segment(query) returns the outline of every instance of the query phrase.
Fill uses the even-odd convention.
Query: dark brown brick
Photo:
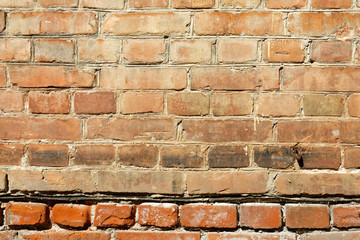
[[[23,157],[24,150],[24,146],[19,144],[1,144],[0,147],[0,165],[20,165],[21,159],[22,155]]]
[[[68,146],[64,145],[54,145],[34,144],[30,144],[29,147],[28,151],[29,165],[34,166],[62,167],[67,166],[68,166],[69,162],[68,151]]]
[[[283,169],[288,168],[293,166],[295,160],[290,146],[265,146],[263,147],[255,147],[254,150],[254,154],[255,162],[259,167],[270,168],[274,168]]]
[[[75,156],[74,163],[77,165],[108,165],[112,164],[115,160],[115,147],[111,145],[85,145],[83,146],[78,146],[77,149]]]
[[[150,168],[154,167],[157,163],[158,159],[158,153],[159,151],[157,146],[151,145],[125,145],[123,146],[119,146],[118,149],[118,161],[123,165],[129,166],[146,167]]]
[[[209,165],[212,168],[236,168],[247,167],[249,164],[249,154],[248,147],[242,146],[214,146],[210,148],[208,157]]]
[[[341,153],[340,148],[326,147],[312,147],[308,148],[305,148],[301,150],[300,149],[301,159],[303,163],[303,166],[299,166],[302,168],[307,169],[337,169],[340,167],[341,161]]]
[[[200,146],[192,145],[188,145],[186,146],[165,146],[162,148],[161,155],[161,162],[164,167],[169,167],[190,168],[198,168],[203,166],[204,159],[202,155],[201,147]]]

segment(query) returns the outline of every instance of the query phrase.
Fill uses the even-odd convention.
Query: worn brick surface
[[[51,213],[52,217],[52,221],[57,224],[64,227],[83,228],[90,225],[91,221],[90,217],[91,213],[91,206],[73,204],[75,205],[60,204],[56,204],[52,209]]]
[[[6,224],[11,227],[15,227],[17,226],[21,227],[30,226],[45,227],[49,222],[49,209],[46,204],[32,203],[8,203],[5,208]]]
[[[263,204],[259,205],[246,204],[242,204],[239,211],[240,221],[240,225],[256,229],[273,229],[280,228],[282,224],[281,207],[280,205]]]
[[[330,224],[330,219],[329,210],[326,205],[286,205],[285,209],[286,219],[286,227],[291,228],[320,229],[329,228]]]
[[[38,144],[30,144],[28,150],[28,154],[29,164],[32,166],[37,166],[60,167],[64,167],[68,166],[69,162],[69,150],[68,146],[64,145],[58,145]]]
[[[135,224],[135,206],[131,205],[117,205],[97,204],[96,207],[95,212],[94,225],[100,227],[129,227]]]
[[[162,227],[172,227],[177,225],[178,223],[178,206],[174,204],[142,204],[138,207],[139,215],[139,223],[142,225]]]

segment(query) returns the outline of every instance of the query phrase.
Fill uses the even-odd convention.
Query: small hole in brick
[[[297,160],[300,168],[303,168],[304,166],[304,164],[302,156],[299,156],[299,158]]]

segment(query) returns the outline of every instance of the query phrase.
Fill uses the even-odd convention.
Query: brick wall
[[[0,239],[37,240],[77,239],[112,240],[226,240],[235,239],[258,240],[347,240],[360,239],[360,39],[360,1],[352,0],[0,0]]]

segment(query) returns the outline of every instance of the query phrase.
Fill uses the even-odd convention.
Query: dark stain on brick
[[[255,163],[260,167],[268,168],[285,169],[293,166],[295,160],[292,151],[290,147],[286,146],[267,146],[263,147],[255,147],[254,150]]]
[[[247,152],[245,151],[244,146],[215,146],[210,148],[209,153],[209,166],[212,168],[238,168],[245,167],[249,166],[249,157]]]

